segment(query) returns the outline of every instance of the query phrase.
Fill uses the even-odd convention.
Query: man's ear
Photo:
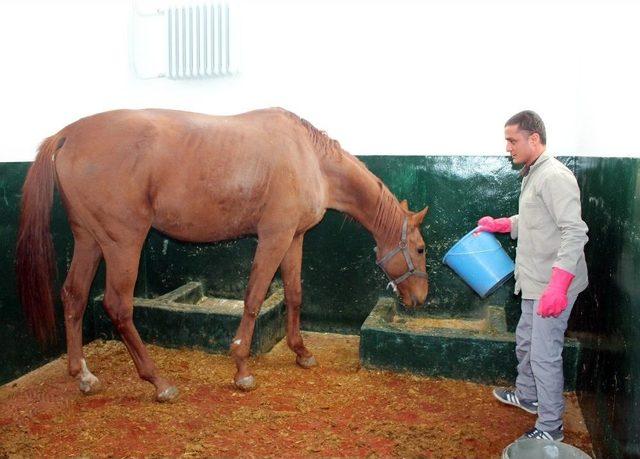
[[[536,131],[529,136],[529,140],[531,144],[536,145],[540,144],[540,136]]]
[[[408,205],[408,203],[406,199],[400,202],[400,205],[403,210],[407,211],[409,210]]]
[[[427,205],[423,210],[413,215],[413,220],[415,225],[418,226],[422,223],[428,211],[429,207]]]

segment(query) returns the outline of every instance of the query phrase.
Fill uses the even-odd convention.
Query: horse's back
[[[297,125],[295,116],[282,109],[262,109],[236,115],[222,116],[163,109],[145,109],[141,110],[118,110],[100,113],[79,120],[63,129],[60,134],[65,140],[65,155],[73,156],[73,161],[90,161],[94,164],[112,162],[118,159],[146,156],[150,162],[157,162],[173,155],[181,161],[192,156],[220,156],[232,150],[244,149],[248,154],[258,155],[263,154],[275,159],[285,154],[285,161],[291,160],[291,155],[311,153],[305,148],[291,148],[295,142],[300,147],[303,142],[301,129]]]
[[[317,215],[325,196],[316,156],[294,115],[279,109],[260,110],[232,116],[216,116],[168,110],[148,109],[107,112],[82,119],[61,131],[66,140],[55,162],[61,186],[70,201],[83,201],[82,206],[96,209],[122,220],[148,222],[162,231],[181,239],[202,241],[223,239],[256,232],[264,211],[274,207],[276,201],[291,210],[291,219],[307,212]],[[221,219],[227,221],[226,226],[220,224]],[[308,217],[300,216],[307,223]]]

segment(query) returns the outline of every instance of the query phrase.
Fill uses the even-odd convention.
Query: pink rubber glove
[[[567,308],[567,291],[572,281],[575,276],[568,272],[559,268],[553,267],[550,281],[540,299],[537,313],[543,317],[557,317]]]
[[[495,219],[489,216],[485,216],[480,218],[478,222],[478,228],[477,232],[481,232],[484,231],[494,233],[507,233],[511,231],[511,222],[510,218],[501,218]]]

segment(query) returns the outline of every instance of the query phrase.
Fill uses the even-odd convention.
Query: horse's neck
[[[328,207],[345,213],[351,216],[363,225],[374,237],[378,243],[388,237],[389,229],[389,221],[381,225],[381,217],[385,216],[385,221],[389,216],[397,223],[393,226],[401,226],[401,221],[398,217],[402,212],[399,205],[389,192],[383,189],[376,177],[355,159],[346,153],[340,160],[322,168],[328,185],[329,202]]]

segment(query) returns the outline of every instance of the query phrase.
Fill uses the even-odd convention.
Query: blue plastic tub
[[[492,233],[486,232],[481,232],[476,235],[477,227],[456,243],[444,256],[443,262],[450,267],[479,295],[484,298],[491,294],[513,275],[514,269],[514,263],[504,250],[500,243]]]

